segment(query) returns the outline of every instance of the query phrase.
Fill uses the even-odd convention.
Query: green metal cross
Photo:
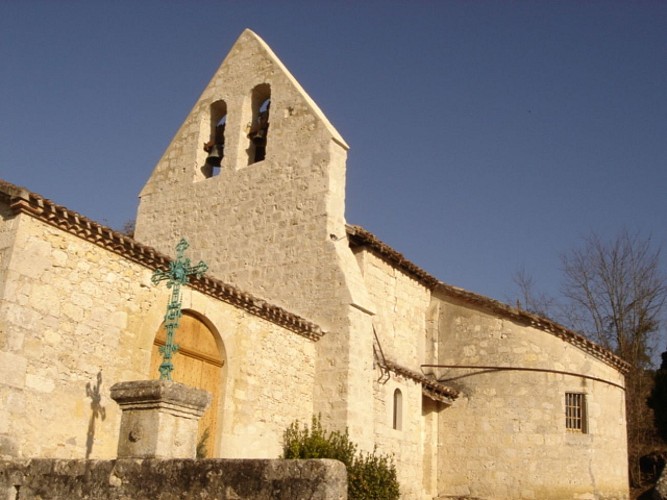
[[[165,345],[160,347],[159,351],[163,356],[163,360],[159,368],[161,380],[171,380],[171,373],[174,369],[171,360],[174,353],[178,351],[179,347],[174,341],[175,334],[182,312],[181,308],[182,298],[180,294],[180,286],[189,283],[189,276],[194,275],[199,277],[207,271],[208,267],[202,260],[195,266],[191,266],[190,259],[184,257],[184,252],[190,246],[184,238],[176,246],[177,254],[176,259],[169,264],[169,270],[165,271],[158,269],[152,275],[151,281],[155,285],[162,281],[167,280],[167,287],[172,289],[171,299],[167,307],[164,326],[167,332]]]

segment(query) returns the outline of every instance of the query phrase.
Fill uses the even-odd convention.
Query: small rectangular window
[[[566,428],[568,431],[585,433],[587,432],[586,419],[586,402],[585,395],[581,393],[565,393],[565,418]]]

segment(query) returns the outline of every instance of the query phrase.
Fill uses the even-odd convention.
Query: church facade
[[[266,44],[248,29],[241,35],[184,122],[141,191],[134,238],[119,234],[28,190],[1,181],[0,190],[0,457],[114,458],[121,414],[109,396],[109,387],[119,381],[156,378],[168,291],[151,283],[153,271],[167,268],[181,237],[189,241],[188,258],[206,261],[210,270],[183,289],[184,314],[177,334],[174,379],[209,390],[214,401],[200,424],[201,455],[219,457],[274,458],[280,455],[282,432],[294,419],[306,423],[317,414],[328,428],[347,429],[360,448],[394,454],[404,499],[430,499],[458,497],[501,499],[628,498],[624,376],[629,367],[610,352],[550,321],[439,281],[361,227],[348,224],[345,217],[346,142]]]

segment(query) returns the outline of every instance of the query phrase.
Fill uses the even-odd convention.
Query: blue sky
[[[652,236],[657,245],[667,246],[667,2],[600,2],[306,1],[245,2],[152,0],[111,2],[5,0],[0,3],[0,177],[26,187],[91,218],[116,228],[134,217],[139,189],[242,29],[251,28],[268,43],[351,146],[348,159],[347,220],[366,228],[442,281],[502,300],[512,299],[516,291],[511,277],[520,267],[532,274],[540,290],[556,294],[560,283],[560,254],[578,245],[591,229],[608,238],[624,228]]]

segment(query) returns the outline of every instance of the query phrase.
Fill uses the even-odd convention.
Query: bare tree
[[[637,369],[648,369],[660,329],[660,319],[667,295],[666,280],[660,268],[660,250],[654,250],[650,238],[643,239],[638,235],[624,231],[611,242],[604,242],[595,234],[588,237],[583,248],[573,250],[562,257],[564,276],[563,294],[570,307],[567,314],[571,326],[585,333],[596,342],[613,351]]]
[[[125,222],[120,230],[120,232],[132,238],[134,237],[135,230],[136,226],[136,219],[131,219]]]
[[[613,240],[605,243],[595,234],[587,238],[583,247],[569,252],[562,257],[564,276],[563,294],[567,308],[565,313],[566,321],[572,327],[583,332],[593,340],[614,352],[632,366],[626,377],[626,411],[630,475],[631,483],[635,486],[640,485],[639,457],[655,446],[656,439],[652,412],[646,403],[653,385],[653,376],[650,370],[651,358],[661,331],[661,316],[667,295],[666,279],[660,268],[660,251],[653,248],[650,238],[645,239],[625,231]]]
[[[661,317],[667,298],[667,279],[660,267],[660,250],[653,245],[651,239],[624,231],[611,241],[604,241],[594,233],[586,238],[581,248],[572,250],[562,256],[563,276],[562,297],[556,300],[536,291],[532,277],[523,270],[515,273],[514,278],[519,294],[517,306],[530,312],[552,318],[585,335],[615,353],[630,364],[630,370],[626,377],[626,410],[630,479],[633,486],[641,484],[638,458],[659,446],[652,410],[647,404],[654,382],[651,359],[656,347],[664,348],[666,344]]]
[[[523,267],[513,275],[513,280],[518,288],[519,294],[519,298],[515,300],[517,308],[522,309],[528,312],[547,318],[555,318],[557,306],[555,299],[535,290],[533,277]]]

